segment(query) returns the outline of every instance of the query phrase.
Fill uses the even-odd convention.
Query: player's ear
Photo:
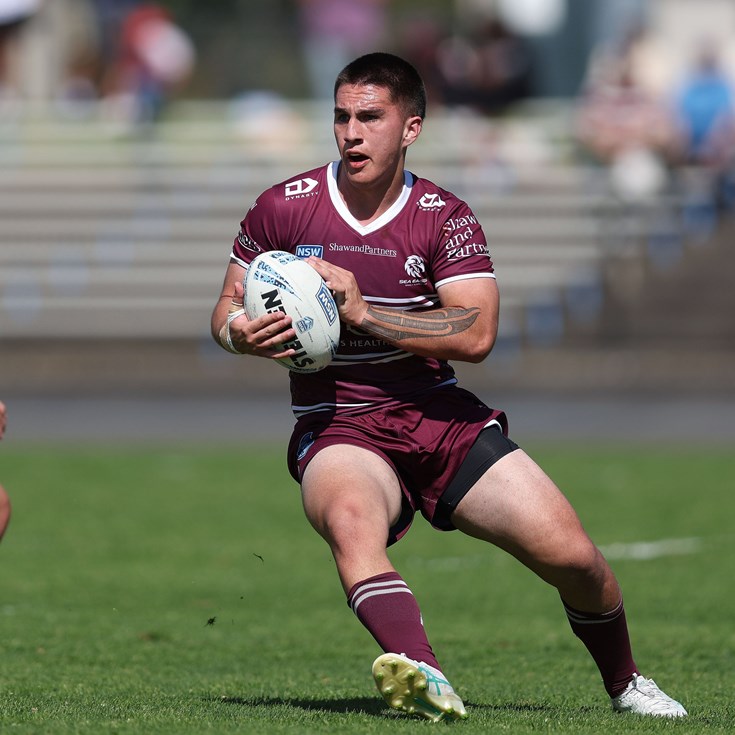
[[[404,146],[409,146],[418,138],[421,132],[423,120],[420,116],[412,116],[407,119],[404,129]]]

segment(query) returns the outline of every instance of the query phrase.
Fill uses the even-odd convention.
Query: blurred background
[[[665,437],[674,426],[706,436],[735,437],[735,96],[735,4],[728,0],[388,0],[170,0],[156,4],[131,0],[0,0],[0,398],[9,405],[9,437],[123,436],[170,431],[214,438],[242,427],[244,410],[258,411],[257,432],[282,437],[289,423],[286,371],[265,361],[240,361],[213,345],[208,325],[240,219],[263,188],[335,157],[331,127],[332,81],[342,65],[363,52],[388,49],[417,65],[429,89],[429,112],[422,139],[409,153],[408,167],[466,199],[484,224],[502,295],[500,336],[492,357],[481,366],[457,365],[462,381],[491,403],[519,411],[527,428],[559,436],[559,413],[582,433],[606,429]]]

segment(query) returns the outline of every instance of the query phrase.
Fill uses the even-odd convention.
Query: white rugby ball
[[[312,373],[323,369],[331,362],[339,345],[340,323],[337,307],[331,292],[317,271],[301,259],[285,251],[270,251],[259,254],[250,264],[243,281],[245,296],[244,307],[249,320],[280,310],[292,317],[292,326],[296,332],[296,339],[282,346],[297,350],[291,357],[277,359],[279,363],[292,371],[300,373]]]

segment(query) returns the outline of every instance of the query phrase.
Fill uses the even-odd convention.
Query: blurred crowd
[[[134,119],[153,120],[159,115],[167,98],[183,88],[191,78],[198,57],[192,34],[183,28],[168,8],[173,4],[136,0],[0,0],[0,98],[18,94],[28,85],[30,61],[18,58],[18,42],[31,24],[56,28],[56,42],[64,48],[43,50],[42,54],[54,56],[53,98],[66,104],[67,110],[82,109],[85,101],[104,100],[111,110]],[[464,106],[483,114],[500,114],[514,103],[532,95],[532,62],[525,41],[505,24],[499,14],[489,10],[459,16],[456,24],[422,13],[395,26],[390,0],[292,0],[292,16],[302,59],[305,79],[304,96],[318,99],[331,98],[335,72],[358,55],[381,47],[409,57],[425,77],[432,106]],[[238,20],[247,26],[247,13],[240,7]],[[47,37],[44,45],[53,45]]]
[[[606,173],[609,191],[624,201],[636,205],[665,201],[667,197],[679,202],[675,215],[683,217],[683,224],[696,235],[705,238],[711,233],[721,213],[735,209],[735,85],[729,56],[734,50],[713,37],[702,37],[693,44],[680,74],[673,74],[670,52],[645,25],[636,23],[620,38],[602,46],[591,57],[587,76],[577,102],[573,134],[583,155]]]
[[[592,51],[578,98],[569,100],[576,113],[570,135],[586,159],[606,168],[613,191],[632,200],[658,195],[672,185],[674,173],[684,168],[705,173],[688,179],[691,192],[730,207],[735,199],[733,179],[735,140],[735,101],[731,48],[723,47],[722,39],[702,38],[694,53],[688,53],[688,69],[672,72],[671,52],[642,21],[631,22],[618,37],[607,37]],[[319,100],[331,98],[335,71],[360,54],[381,47],[399,53],[416,65],[427,84],[430,107],[460,108],[487,118],[500,117],[524,100],[538,96],[539,59],[530,40],[500,10],[509,3],[472,0],[456,1],[450,22],[431,13],[416,12],[397,19],[391,0],[292,0],[286,5],[299,46],[295,63],[304,76],[303,94]],[[145,0],[0,0],[0,107],[22,87],[21,78],[30,74],[32,64],[17,61],[17,42],[35,20],[57,29],[56,36],[64,38],[65,49],[56,49],[53,97],[69,114],[79,114],[87,103],[101,102],[106,115],[138,125],[158,120],[169,98],[185,90],[206,51],[198,50],[194,29],[185,30],[169,8],[183,5]],[[231,2],[244,26],[255,20],[250,5]]]
[[[85,104],[103,100],[112,114],[137,124],[156,121],[168,96],[186,83],[194,67],[196,51],[189,34],[177,23],[172,14],[163,4],[141,0],[0,0],[0,103],[12,103],[34,86],[28,79],[33,73],[34,57],[44,56],[47,65],[55,68],[49,83],[53,88],[52,97],[68,114],[85,110]],[[31,24],[41,27],[53,27],[57,30],[43,39],[45,47],[34,55],[19,53],[19,44]],[[49,94],[42,87],[39,95]]]
[[[335,72],[358,55],[388,46],[411,61],[419,70],[426,84],[430,105],[455,107],[460,106],[488,115],[503,113],[511,105],[532,95],[532,62],[525,41],[507,25],[491,2],[486,9],[459,15],[453,24],[447,24],[427,13],[411,16],[402,23],[396,34],[391,34],[388,0],[299,0],[300,28],[312,94],[321,99],[332,99]]]

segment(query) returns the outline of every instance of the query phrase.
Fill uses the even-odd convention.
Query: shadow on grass
[[[261,708],[285,706],[302,709],[308,711],[320,711],[324,712],[364,714],[374,716],[385,716],[386,706],[381,700],[374,697],[341,698],[329,699],[312,699],[273,697],[223,697],[209,699],[214,701],[246,707]]]
[[[543,704],[525,703],[495,705],[485,704],[477,704],[467,701],[466,706],[473,709],[490,712],[534,713],[539,712],[547,712],[558,711],[557,707]]]
[[[343,714],[362,714],[370,716],[400,716],[400,713],[388,709],[386,704],[378,698],[374,697],[340,698],[330,699],[313,699],[270,697],[222,697],[208,699],[214,701],[246,707],[263,708],[286,706],[311,711],[333,712]],[[496,705],[484,704],[478,704],[468,701],[465,706],[471,710],[490,712],[505,712],[526,713],[549,712],[558,709],[553,706],[535,703],[524,703]]]

